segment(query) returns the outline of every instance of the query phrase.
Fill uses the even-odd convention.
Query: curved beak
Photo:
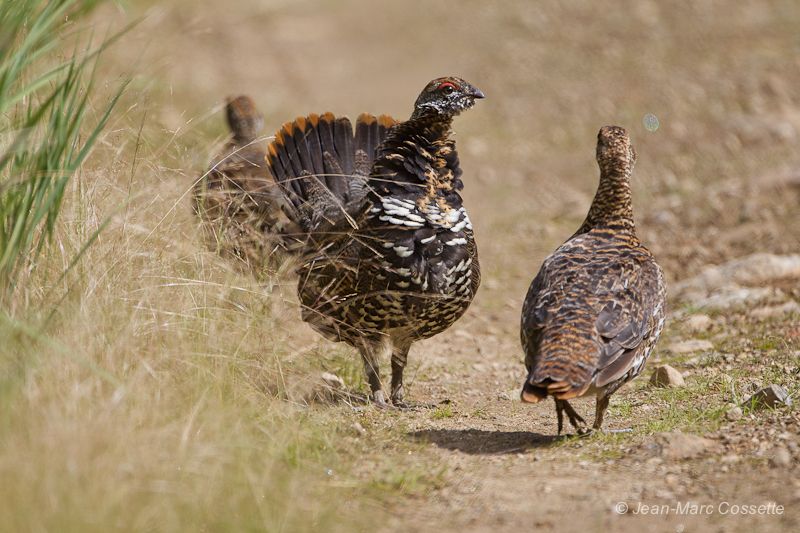
[[[479,89],[475,87],[470,85],[468,93],[471,96],[476,99],[481,99],[485,98],[485,94]]]

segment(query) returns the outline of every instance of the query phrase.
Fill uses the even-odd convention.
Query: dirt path
[[[425,402],[450,400],[435,410],[398,414],[387,417],[367,411],[360,418],[370,437],[383,431],[404,431],[406,438],[423,445],[409,449],[396,468],[430,475],[425,484],[434,486],[388,505],[393,519],[384,525],[386,530],[465,531],[514,531],[530,527],[546,531],[585,531],[590,530],[639,531],[643,528],[659,531],[790,531],[800,524],[795,508],[800,502],[800,487],[796,467],[777,466],[768,459],[781,442],[776,433],[796,447],[800,421],[797,413],[756,414],[747,423],[709,420],[694,426],[690,416],[681,412],[673,422],[676,428],[710,437],[707,445],[695,457],[684,460],[669,458],[669,452],[655,452],[652,428],[660,420],[671,417],[670,399],[646,384],[649,372],[613,398],[607,429],[633,428],[633,433],[562,439],[556,437],[555,413],[551,403],[529,406],[519,403],[516,394],[522,372],[515,347],[500,343],[487,354],[476,350],[464,328],[454,332],[451,338],[432,342],[416,351],[414,361],[427,357],[409,391],[416,400]],[[715,412],[725,404],[725,393],[706,386],[703,377],[690,372],[688,401]],[[773,514],[746,516],[732,512],[728,505],[773,506]],[[433,355],[456,344],[457,361]],[[593,411],[593,400],[576,401],[576,407],[589,416]],[[380,453],[398,452],[392,444]],[[617,512],[621,505],[627,505],[628,513]],[[702,430],[714,425],[715,431]]]

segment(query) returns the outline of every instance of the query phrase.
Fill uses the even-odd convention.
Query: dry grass
[[[0,488],[1,529],[10,531],[165,530],[249,530],[296,531],[320,528],[348,531],[360,523],[356,508],[343,502],[353,490],[346,474],[351,459],[339,453],[335,444],[342,431],[338,420],[309,414],[304,399],[311,387],[308,352],[316,347],[316,339],[307,334],[302,344],[292,342],[287,332],[296,330],[291,282],[284,288],[277,279],[262,285],[208,250],[185,196],[197,167],[192,138],[168,135],[155,124],[146,122],[140,136],[138,110],[132,106],[118,117],[82,175],[74,181],[50,255],[39,270],[29,274],[19,297],[32,310],[17,323],[2,323],[0,366],[0,478],[15,481]],[[77,268],[55,286],[60,272],[86,240],[110,216],[110,224]],[[38,328],[53,302],[64,296],[61,306],[42,336]],[[336,483],[346,485],[341,491],[329,490]],[[335,466],[336,479],[326,472]]]

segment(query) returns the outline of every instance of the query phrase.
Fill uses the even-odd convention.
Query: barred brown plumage
[[[209,170],[195,183],[193,207],[201,219],[214,247],[225,254],[229,252],[255,270],[263,269],[263,263],[276,249],[285,250],[297,228],[282,212],[283,197],[266,169],[264,144],[257,138],[263,126],[263,119],[250,96],[242,95],[226,101],[226,119],[231,132],[231,138],[218,156],[214,158]]]
[[[637,157],[626,132],[622,127],[605,126],[598,133],[597,158],[601,173],[598,189],[585,221],[574,235],[545,260],[529,290],[522,309],[521,338],[528,375],[521,393],[523,402],[535,403],[552,394],[556,403],[559,435],[563,424],[563,412],[567,413],[570,423],[581,433],[586,432],[585,423],[569,404],[568,399],[591,394],[596,394],[596,416],[593,429],[600,430],[611,394],[642,371],[664,325],[666,292],[662,270],[636,236],[631,201],[630,176]]]
[[[379,371],[380,351],[385,347],[390,349],[392,370],[391,399],[394,406],[403,406],[403,371],[411,344],[445,330],[466,311],[478,287],[480,277],[472,227],[458,191],[462,190],[461,171],[454,141],[450,139],[452,119],[484,94],[460,78],[441,78],[430,82],[418,97],[410,120],[397,124],[391,117],[362,114],[356,121],[355,134],[349,120],[328,113],[299,118],[283,126],[269,146],[267,158],[272,173],[288,201],[286,212],[305,232],[305,260],[300,267],[298,287],[303,319],[329,340],[346,342],[360,351],[375,404],[387,406]]]

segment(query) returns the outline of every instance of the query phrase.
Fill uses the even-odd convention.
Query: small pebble
[[[358,422],[354,422],[351,427],[358,435],[363,436],[367,433],[364,427]]]
[[[733,406],[729,409],[728,409],[725,415],[726,419],[730,421],[735,421],[741,419],[743,415],[743,410],[738,406]]]
[[[785,467],[790,465],[792,461],[791,455],[787,449],[782,447],[779,447],[775,449],[773,454],[769,461],[771,466],[776,467]]]
[[[785,388],[775,384],[772,384],[756,392],[744,402],[744,406],[752,406],[757,409],[768,407],[774,408],[792,405],[792,400]]]
[[[679,371],[671,366],[667,365],[663,365],[655,369],[651,377],[650,382],[651,385],[659,387],[678,387],[685,386],[685,382],[683,377]]]

